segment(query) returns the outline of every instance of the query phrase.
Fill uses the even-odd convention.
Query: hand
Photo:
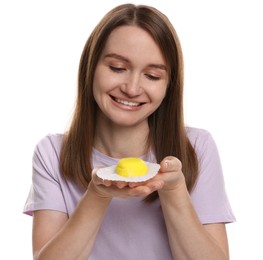
[[[88,189],[92,189],[99,196],[103,198],[110,198],[117,197],[121,198],[134,197],[145,197],[154,191],[155,191],[161,188],[163,184],[163,181],[155,180],[153,179],[149,181],[143,182],[135,182],[137,183],[129,182],[117,181],[103,180],[96,175],[96,173],[97,169],[94,169],[92,173],[92,179],[91,181]]]
[[[173,190],[182,185],[185,185],[185,180],[184,176],[182,172],[182,165],[180,161],[180,160],[175,157],[171,156],[168,156],[161,161],[160,165],[161,167],[158,174],[152,180],[162,182],[162,186],[161,191],[166,191]]]
[[[178,185],[185,184],[184,176],[182,172],[182,167],[181,163],[176,157],[168,156],[161,161],[159,173],[153,178],[147,181],[143,182],[129,182],[117,181],[103,180],[99,178],[96,174],[97,169],[94,169],[92,173],[92,180],[90,184],[95,192],[100,196],[106,198],[110,198],[117,197],[121,198],[134,197],[145,197],[154,191],[158,190],[167,191],[175,189]]]

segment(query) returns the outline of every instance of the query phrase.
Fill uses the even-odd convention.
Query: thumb
[[[160,171],[162,172],[179,171],[182,169],[182,165],[180,160],[177,158],[173,156],[168,156],[166,157],[161,161],[160,166],[161,166]]]

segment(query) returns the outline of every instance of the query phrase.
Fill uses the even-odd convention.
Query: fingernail
[[[165,163],[165,167],[168,168],[168,160],[166,160]]]

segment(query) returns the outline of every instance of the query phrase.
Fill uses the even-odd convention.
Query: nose
[[[140,95],[142,93],[142,89],[140,80],[140,76],[141,75],[133,73],[135,74],[130,75],[127,79],[125,83],[121,85],[121,91],[126,94],[126,95],[130,97],[134,97]]]

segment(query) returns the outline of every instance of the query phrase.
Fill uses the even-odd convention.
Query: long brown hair
[[[61,169],[65,177],[85,187],[87,187],[91,179],[92,151],[96,126],[95,122],[97,106],[93,94],[93,81],[95,69],[106,42],[110,34],[115,28],[125,25],[136,25],[150,33],[161,50],[167,63],[168,67],[169,81],[166,95],[160,106],[148,119],[150,132],[149,135],[149,143],[156,156],[157,162],[159,162],[166,156],[171,155],[177,157],[182,163],[183,172],[185,176],[187,187],[189,191],[194,187],[198,172],[198,164],[195,151],[187,137],[184,123],[183,106],[183,58],[180,43],[174,28],[166,16],[153,7],[142,5],[125,4],[116,7],[106,14],[94,29],[87,41],[83,50],[79,66],[78,85],[78,91],[75,111],[69,131],[65,135],[61,152]],[[151,201],[157,197],[157,191],[147,197],[146,200]]]

